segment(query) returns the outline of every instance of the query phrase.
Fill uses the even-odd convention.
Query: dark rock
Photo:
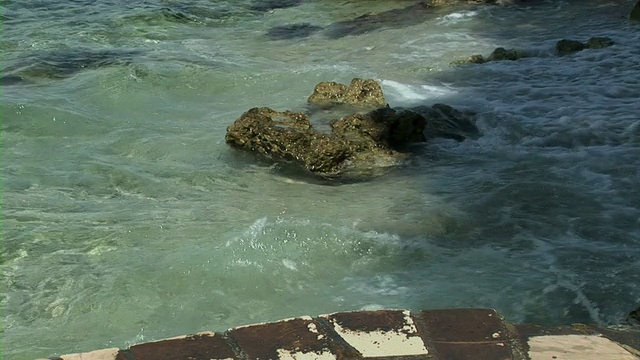
[[[475,139],[479,138],[481,134],[475,123],[475,113],[471,112],[464,112],[457,110],[450,106],[445,104],[435,104],[430,107],[426,106],[422,106],[411,108],[410,110],[423,116],[426,120],[426,125],[424,133],[426,139],[442,137],[452,139],[459,141],[463,141],[467,138]]]
[[[566,54],[580,51],[585,49],[586,45],[579,41],[575,40],[570,40],[564,39],[559,41],[556,45],[556,51],[560,54]]]
[[[598,49],[608,47],[614,45],[615,43],[611,38],[607,37],[591,37],[587,42],[586,47],[592,49]]]
[[[379,84],[373,80],[366,80],[354,78],[348,86],[334,82],[324,82],[320,83],[315,87],[314,92],[307,100],[311,104],[320,107],[328,107],[338,104],[350,104],[363,107],[374,108],[385,106],[387,104]]]
[[[626,322],[630,323],[631,324],[640,325],[640,307],[639,307],[634,310],[633,310],[627,315]]]
[[[6,86],[20,84],[24,84],[26,80],[22,77],[18,75],[6,75],[1,77],[0,78],[0,85],[2,86]]]
[[[630,20],[639,21],[640,21],[640,0],[639,0],[634,7],[630,13],[629,18]]]
[[[267,37],[274,40],[291,39],[296,38],[307,37],[317,32],[322,29],[321,27],[312,25],[308,23],[302,23],[298,24],[294,24],[272,27],[266,34]]]
[[[524,53],[518,50],[514,49],[510,49],[508,50],[502,47],[498,47],[493,51],[487,59],[487,61],[500,61],[509,60],[513,61],[518,59],[524,57]]]
[[[362,150],[368,150],[374,148],[383,148],[400,149],[407,144],[426,141],[423,133],[426,123],[424,117],[414,112],[407,110],[396,110],[387,106],[370,112],[365,114],[353,114],[331,122],[332,133],[337,137],[342,138],[355,144],[356,148]]]

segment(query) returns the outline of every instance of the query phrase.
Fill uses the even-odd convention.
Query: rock
[[[514,49],[510,49],[508,50],[502,47],[498,47],[493,51],[487,59],[487,61],[498,61],[509,60],[513,61],[518,59],[524,57],[524,53],[518,50]]]
[[[386,148],[393,149],[400,149],[409,143],[422,142],[426,140],[423,132],[426,125],[426,120],[420,114],[407,110],[397,110],[387,107],[378,109],[365,114],[353,114],[344,117],[331,123],[332,133],[336,136],[351,142],[357,145],[358,149]]]
[[[365,108],[373,108],[382,107],[387,104],[379,84],[373,80],[366,80],[354,78],[348,86],[334,82],[323,82],[316,85],[314,92],[308,99],[308,103],[324,108],[339,104],[347,104],[356,105]]]
[[[475,123],[475,113],[471,112],[461,112],[446,104],[435,104],[430,107],[426,106],[422,106],[411,108],[410,110],[421,115],[425,118],[426,122],[424,133],[426,139],[435,138],[439,137],[453,139],[457,141],[462,141],[468,138],[475,139],[479,138],[481,134]]]
[[[329,38],[336,39],[348,36],[360,35],[385,28],[398,28],[420,24],[426,21],[428,15],[432,13],[432,5],[425,1],[420,1],[416,3],[402,8],[398,8],[374,14],[365,14],[352,19],[336,22],[328,26],[324,34]]]
[[[630,20],[639,21],[640,21],[640,0],[639,0],[634,7],[630,13],[629,18]]]
[[[629,313],[626,318],[626,322],[632,324],[640,325],[640,307],[639,307],[629,312]]]
[[[109,66],[128,65],[132,63],[134,57],[143,52],[136,50],[123,50],[119,49],[107,50],[94,50],[79,48],[77,49],[67,49],[50,52],[37,53],[27,57],[14,65],[4,66],[2,75],[4,83],[14,84],[18,82],[41,78],[46,79],[63,79],[82,71],[97,69]]]
[[[446,137],[461,141],[468,137],[475,138],[479,136],[473,113],[459,111],[447,105],[437,103],[431,107],[425,106],[408,109],[393,109],[387,105],[365,113],[355,113],[330,121],[330,130],[323,132],[313,129],[308,114],[288,111],[280,112],[265,107],[250,109],[227,128],[226,142],[235,147],[258,154],[269,159],[293,164],[312,174],[329,179],[358,180],[383,173],[391,166],[401,164],[408,156],[408,145],[423,142],[432,137]],[[319,83],[311,98],[340,104],[349,100],[353,103],[379,105],[384,98],[379,85],[372,80],[354,79],[350,86],[334,83]]]
[[[481,64],[485,62],[487,62],[486,61],[482,55],[476,54],[477,55],[472,55],[469,57],[465,59],[454,60],[450,62],[451,65],[468,64],[472,63],[473,64]]]
[[[598,49],[608,47],[614,45],[615,43],[611,38],[607,37],[592,37],[587,41],[586,46],[587,48],[594,49]]]
[[[261,108],[253,108],[246,112],[227,129],[226,142],[239,148],[260,154],[272,160],[288,160],[296,162],[311,172],[329,175],[339,173],[344,161],[350,154],[345,143],[326,134],[314,131],[306,114],[286,111],[278,112],[266,107]]]
[[[259,154],[273,160],[283,160],[295,163],[311,173],[327,178],[334,178],[347,174],[351,177],[359,177],[372,172],[372,169],[398,164],[408,156],[401,149],[410,142],[424,141],[423,130],[425,126],[425,119],[418,114],[405,111],[397,111],[388,107],[363,114],[353,114],[331,122],[332,133],[328,134],[313,130],[308,116],[304,113],[280,112],[264,107],[251,109],[246,112],[227,129],[226,142],[236,147]]]
[[[575,40],[570,40],[564,39],[559,41],[556,45],[556,51],[560,54],[566,54],[580,51],[585,49],[586,45],[579,41]]]

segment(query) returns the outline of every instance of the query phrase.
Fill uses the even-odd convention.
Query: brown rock
[[[379,84],[373,80],[366,80],[354,78],[348,86],[334,82],[324,82],[320,83],[315,87],[314,92],[308,99],[308,102],[319,107],[328,107],[338,104],[350,104],[368,108],[375,108],[384,106],[387,104]]]
[[[355,113],[330,121],[330,132],[323,132],[313,129],[308,115],[289,111],[279,112],[266,107],[250,109],[227,128],[226,142],[235,147],[258,154],[275,161],[283,160],[296,165],[311,173],[327,178],[345,177],[354,180],[382,173],[391,166],[399,164],[407,158],[407,146],[413,143],[424,142],[428,137],[443,136],[461,141],[467,137],[478,137],[480,131],[475,127],[473,114],[461,112],[443,104],[437,104],[431,107],[420,107],[413,109],[392,109],[388,105],[365,113]],[[335,83],[319,83],[309,101],[325,101],[329,103],[380,104],[384,98],[378,84],[371,80],[354,79],[349,87]]]
[[[326,134],[313,131],[307,115],[302,113],[286,112],[279,112],[264,107],[262,108],[253,108],[246,112],[228,128],[225,139],[227,143],[246,150],[257,153],[274,160],[281,159],[297,162],[310,171],[325,174],[333,174],[339,172],[343,162],[349,155],[349,151],[344,142],[338,139],[332,139]]]

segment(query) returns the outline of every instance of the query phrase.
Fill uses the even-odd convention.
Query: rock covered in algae
[[[383,107],[387,104],[380,86],[375,80],[354,78],[348,86],[346,85],[334,82],[322,82],[317,84],[312,95],[308,98],[308,102],[313,105],[320,107],[328,107],[339,104],[348,104],[371,108]]]
[[[480,135],[475,125],[474,114],[462,112],[444,104],[437,104],[406,109],[377,106],[384,99],[380,86],[372,80],[354,79],[349,87],[335,83],[319,83],[312,97],[318,98],[322,105],[333,104],[338,105],[346,103],[363,106],[376,106],[375,110],[353,113],[330,121],[330,131],[322,132],[313,128],[309,115],[300,112],[278,111],[265,107],[250,109],[227,128],[226,142],[233,146],[262,156],[275,161],[283,160],[311,173],[325,178],[360,179],[383,173],[391,166],[400,164],[409,156],[408,145],[423,142],[432,137],[452,138],[461,141],[468,137],[474,138]]]

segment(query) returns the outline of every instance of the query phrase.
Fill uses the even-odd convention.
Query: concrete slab
[[[546,335],[532,337],[528,339],[529,351],[529,356],[531,360],[574,360],[597,359],[634,360],[639,359],[614,342],[604,337],[596,335]]]

